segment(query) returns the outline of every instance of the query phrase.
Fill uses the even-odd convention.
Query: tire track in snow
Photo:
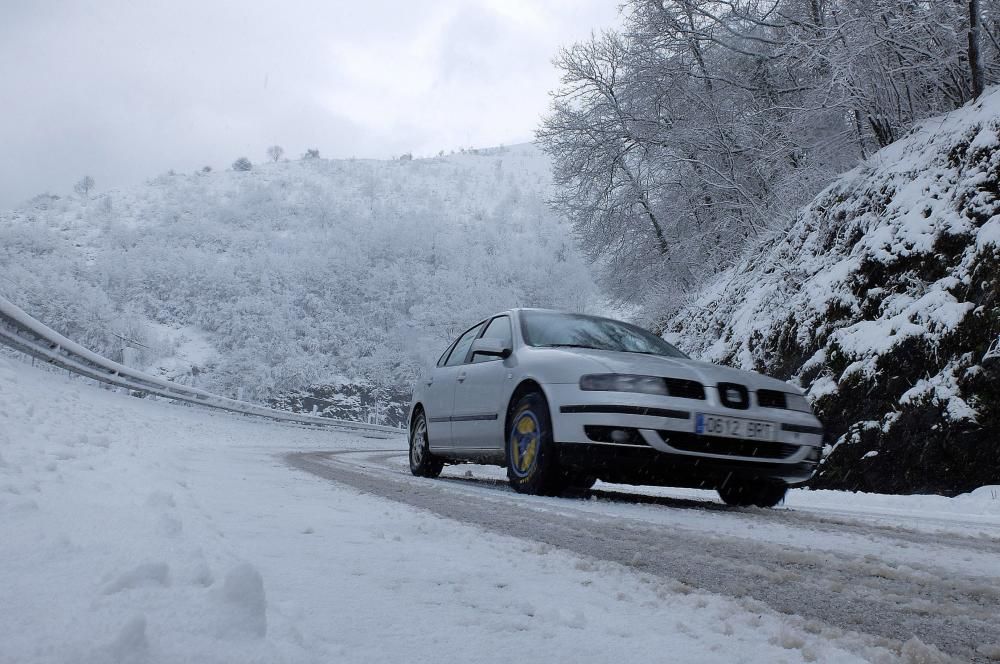
[[[290,466],[377,496],[394,500],[491,531],[543,543],[582,555],[622,564],[641,572],[671,578],[698,589],[732,597],[750,596],[782,613],[798,615],[848,630],[904,641],[915,636],[964,661],[988,661],[976,647],[1000,641],[1000,578],[958,575],[929,567],[892,565],[869,556],[808,549],[686,529],[575,509],[573,499],[524,499],[497,482],[419,479],[384,465],[385,459],[401,454],[399,450],[388,451],[295,453],[284,456]],[[808,529],[844,530],[912,546],[927,545],[997,550],[996,540],[922,533],[895,527],[868,526],[782,510],[781,512],[745,511],[746,518],[775,519]],[[706,503],[668,498],[654,501],[673,509],[706,509]],[[628,500],[650,502],[650,496],[626,496]]]

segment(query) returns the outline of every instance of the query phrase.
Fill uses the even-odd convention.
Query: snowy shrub
[[[95,180],[91,176],[87,175],[74,184],[74,191],[82,196],[86,197],[95,186]]]
[[[278,145],[273,145],[268,147],[266,152],[269,159],[274,162],[278,162],[281,158],[284,153],[284,149]]]
[[[248,158],[244,157],[240,157],[234,161],[231,168],[235,171],[243,172],[252,170],[253,167],[251,162]]]

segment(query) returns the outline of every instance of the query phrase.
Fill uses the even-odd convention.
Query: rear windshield
[[[526,344],[537,347],[577,347],[613,351],[638,353],[688,359],[686,355],[672,345],[653,334],[637,326],[610,319],[584,315],[537,311],[526,311],[521,314],[522,333]]]

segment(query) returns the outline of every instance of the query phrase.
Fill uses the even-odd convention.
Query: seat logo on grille
[[[726,393],[726,398],[728,402],[738,403],[742,401],[742,395],[740,391],[734,388],[727,388]]]

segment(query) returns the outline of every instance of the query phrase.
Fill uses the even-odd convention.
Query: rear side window
[[[512,347],[512,331],[509,317],[505,316],[500,316],[493,319],[489,324],[483,334],[481,338],[497,339],[501,341],[508,347]],[[478,355],[473,358],[473,363],[477,363],[494,360],[498,360],[501,358],[482,355]]]
[[[455,344],[450,355],[443,366],[452,366],[464,363],[470,347],[473,341],[478,335],[479,331],[482,329],[483,323],[480,323],[463,334]]]

